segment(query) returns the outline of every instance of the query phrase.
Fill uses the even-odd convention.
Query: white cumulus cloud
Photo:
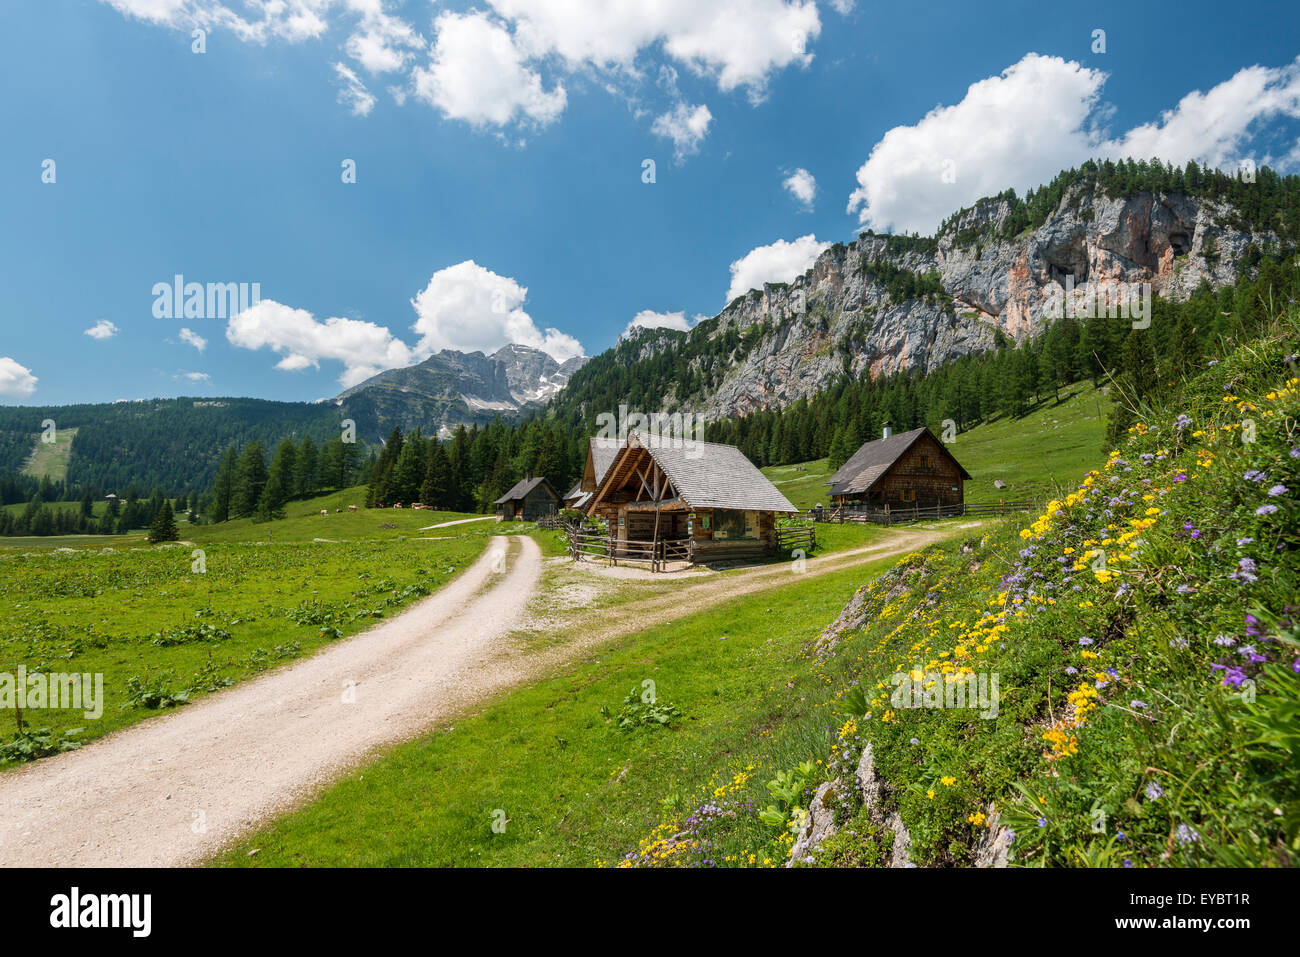
[[[849,197],[848,208],[867,228],[932,233],[945,216],[981,197],[1013,187],[1020,191],[1048,182],[1058,172],[1095,157],[1148,159],[1156,157],[1179,166],[1190,160],[1234,168],[1249,152],[1250,140],[1262,122],[1281,117],[1300,118],[1300,59],[1281,68],[1248,67],[1204,93],[1194,90],[1156,120],[1112,136],[1104,128],[1107,111],[1101,97],[1107,74],[1064,59],[1031,53],[999,74],[973,83],[957,104],[937,107],[914,125],[891,128],[877,143],[857,173],[858,186]]]
[[[226,338],[237,347],[253,350],[267,348],[282,356],[275,367],[288,372],[318,367],[322,359],[343,363],[344,370],[338,380],[344,387],[350,387],[385,369],[410,365],[413,360],[412,351],[386,328],[370,322],[337,317],[318,320],[308,311],[291,307],[268,299],[263,299],[228,321]]]
[[[831,244],[817,241],[812,233],[791,241],[779,240],[769,245],[757,247],[730,265],[731,281],[726,297],[727,303],[752,289],[759,289],[766,283],[790,282],[799,277],[810,268],[817,258]]]
[[[38,379],[31,371],[10,357],[0,357],[0,396],[27,397],[34,393]]]
[[[674,64],[712,82],[723,94],[743,89],[753,103],[762,101],[772,76],[787,67],[807,67],[814,57],[809,48],[822,32],[816,0],[489,0],[466,11],[442,11],[434,20],[429,40],[413,24],[416,4],[393,0],[101,0],[129,17],[186,31],[195,27],[226,31],[249,43],[317,41],[336,28],[348,31],[342,47],[347,57],[368,74],[400,76],[400,82],[388,87],[399,107],[411,93],[446,116],[478,127],[543,126],[560,117],[567,105],[565,77],[596,78],[594,87],[627,96],[624,83],[637,84],[660,67]],[[359,116],[370,112],[375,100],[351,66],[333,71],[342,81],[339,100]],[[837,9],[846,10],[852,0],[832,0]]]
[[[183,342],[192,346],[200,352],[204,351],[207,344],[207,340],[198,334],[187,328],[180,329],[179,337]]]
[[[507,29],[484,13],[461,14],[446,12],[437,17],[437,36],[429,64],[413,73],[415,94],[450,118],[463,120],[477,126],[506,126],[518,120],[526,120],[541,126],[555,120],[565,109],[567,98],[564,87],[558,83],[546,91],[540,74],[525,65],[524,58]]]
[[[712,119],[712,115],[707,106],[702,104],[694,106],[679,102],[673,109],[656,118],[652,125],[652,132],[673,141],[675,159],[679,164],[685,157],[696,154],[707,135]]]
[[[374,74],[402,71],[409,65],[414,51],[425,49],[426,41],[407,21],[386,12],[383,0],[348,0],[348,8],[361,14],[360,23],[346,42],[345,51],[367,71]]]
[[[335,61],[333,68],[340,81],[338,101],[347,106],[354,116],[366,116],[371,112],[377,100],[369,91],[356,73],[344,64]]]
[[[415,351],[421,359],[442,349],[490,353],[509,343],[517,343],[545,351],[559,362],[585,354],[579,340],[554,328],[540,329],[523,307],[528,290],[512,278],[496,274],[470,260],[434,272],[429,282],[411,301],[417,317],[412,329],[421,336]]]
[[[113,322],[104,319],[96,321],[94,326],[84,330],[83,334],[92,338],[99,340],[103,340],[115,336],[120,330]]]
[[[660,0],[651,4],[640,0],[489,0],[495,11],[516,23],[520,45],[536,58],[556,54],[574,68],[586,65],[602,69],[632,70],[639,54],[658,43],[669,58],[714,81],[723,92],[745,87],[755,96],[760,96],[771,73],[790,65],[806,66],[813,58],[805,47],[819,35],[821,26],[816,5],[812,0]]]
[[[683,311],[671,312],[657,312],[650,310],[642,310],[635,315],[624,331],[623,336],[628,335],[639,329],[667,328],[683,331],[689,331],[691,324],[686,318]]]
[[[1060,58],[1030,54],[1001,74],[972,84],[958,105],[935,108],[915,125],[894,127],[879,141],[857,173],[858,187],[849,197],[848,212],[857,211],[864,227],[932,233],[945,216],[981,197],[998,193],[1010,186],[1022,189],[1045,181],[1089,155],[1095,138],[1088,128],[1106,75]]]
[[[1163,112],[1159,120],[1140,125],[1104,145],[1103,152],[1111,157],[1158,158],[1180,165],[1192,159],[1220,167],[1235,168],[1242,160],[1252,134],[1261,122],[1281,117],[1300,118],[1300,57],[1292,63],[1282,68],[1248,67],[1204,93],[1193,91],[1184,96],[1174,108]]]
[[[783,182],[783,188],[805,208],[811,210],[814,204],[817,189],[815,177],[807,169],[797,168]]]

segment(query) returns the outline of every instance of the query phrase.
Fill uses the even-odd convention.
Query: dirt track
[[[238,834],[305,799],[378,747],[410,738],[478,698],[478,668],[492,643],[514,627],[541,572],[540,548],[531,538],[512,536],[504,572],[495,572],[508,541],[498,536],[475,564],[439,592],[374,628],[340,642],[296,664],[204,698],[173,713],[112,734],[77,751],[42,760],[24,769],[0,775],[0,866],[121,866],[180,865],[202,861]]]
[[[703,599],[723,600],[788,584],[795,573],[789,563],[682,581],[672,592],[598,611],[598,626],[576,629],[580,636],[552,648],[525,654],[504,636],[522,624],[542,569],[540,548],[530,537],[511,536],[504,572],[497,572],[508,539],[495,537],[484,556],[448,586],[394,618],[283,669],[210,696],[173,713],[115,733],[84,748],[0,776],[0,866],[174,866],[202,862],[232,840],[307,799],[378,748],[410,738],[521,682],[531,681],[604,641],[683,617]],[[944,531],[910,530],[871,546],[808,560],[803,575],[818,576],[914,550],[946,536]],[[344,700],[347,681],[356,689],[353,702]]]

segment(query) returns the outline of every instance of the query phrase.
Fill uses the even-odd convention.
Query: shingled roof
[[[589,455],[594,474],[590,483],[585,471],[581,483],[585,491],[594,492],[600,485],[624,444],[617,438],[591,437],[589,441]]]
[[[619,456],[635,454],[636,449],[644,449],[668,478],[681,500],[691,508],[716,508],[740,510],[789,512],[798,511],[740,450],[734,446],[694,441],[658,445],[653,442],[645,442],[634,432]],[[617,470],[612,467],[606,471],[597,494],[597,499]]]
[[[913,430],[866,443],[835,472],[827,483],[833,495],[857,494],[867,492],[902,456],[922,435],[930,433],[926,427]],[[940,447],[959,468],[963,478],[968,479],[972,478],[942,444],[938,443]]]
[[[564,497],[565,504],[574,509],[581,509],[585,506],[592,496],[592,492],[583,492],[580,480]]]
[[[535,478],[522,480],[499,498],[495,500],[493,504],[502,504],[512,501],[522,499],[537,486],[544,483],[556,499],[560,498],[545,477],[537,477]]]

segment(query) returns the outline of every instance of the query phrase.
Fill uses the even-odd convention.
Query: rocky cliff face
[[[1077,191],[1066,195],[1056,213],[1040,227],[1009,240],[971,239],[971,235],[995,236],[1011,210],[1005,199],[984,200],[952,221],[936,241],[908,242],[865,233],[853,244],[829,248],[806,274],[790,284],[765,285],[732,303],[716,318],[710,337],[768,324],[759,341],[726,372],[721,386],[706,397],[674,397],[683,404],[700,405],[712,416],[729,416],[782,405],[818,391],[840,373],[875,376],[903,369],[927,369],[970,352],[992,348],[996,329],[1018,342],[1038,332],[1060,311],[1066,284],[1113,291],[1133,284],[1150,283],[1152,293],[1183,300],[1205,280],[1216,287],[1236,280],[1236,264],[1248,244],[1269,245],[1275,237],[1241,232],[1231,226],[1231,206],[1187,196],[1143,193],[1124,200]],[[866,267],[878,262],[940,278],[944,295],[897,300]],[[660,336],[644,343],[652,351]]]
[[[528,403],[544,402],[565,386],[571,375],[586,362],[586,357],[573,357],[560,364],[547,353],[530,347],[517,344],[508,344],[490,356],[492,360],[504,365],[506,379],[511,396],[521,406]]]

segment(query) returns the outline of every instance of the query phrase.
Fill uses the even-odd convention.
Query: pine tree
[[[255,514],[268,476],[268,472],[261,443],[254,441],[248,444],[240,455],[235,471],[231,508],[233,517],[249,517]]]
[[[420,501],[424,504],[440,509],[450,508],[449,491],[451,476],[450,462],[445,447],[435,438],[431,442],[426,471],[420,490]]]
[[[165,500],[150,526],[148,540],[155,543],[159,542],[174,541],[180,539],[171,503]]]
[[[391,472],[387,492],[390,502],[398,502],[408,504],[418,501],[419,491],[427,470],[426,454],[429,448],[418,431],[406,438]]]
[[[211,516],[212,522],[226,522],[231,516],[231,512],[235,475],[237,464],[237,454],[234,446],[230,446],[223,455],[217,475],[213,493]]]
[[[849,430],[846,426],[837,429],[828,454],[828,466],[832,472],[836,471],[853,455],[856,450],[849,435]]]
[[[268,480],[275,477],[278,481],[280,501],[280,506],[295,494],[296,482],[297,447],[291,439],[285,438],[277,447],[269,469]]]
[[[394,427],[378,458],[369,480],[366,501],[367,507],[383,507],[393,503],[390,477],[398,457],[401,453],[403,444],[403,436],[400,428]]]
[[[287,497],[280,472],[272,472],[266,482],[259,500],[255,515],[256,521],[263,522],[282,518],[286,515],[284,507]]]
[[[316,494],[319,487],[319,454],[315,445],[310,436],[305,436],[298,450],[294,487],[298,495],[302,497],[310,497]]]

